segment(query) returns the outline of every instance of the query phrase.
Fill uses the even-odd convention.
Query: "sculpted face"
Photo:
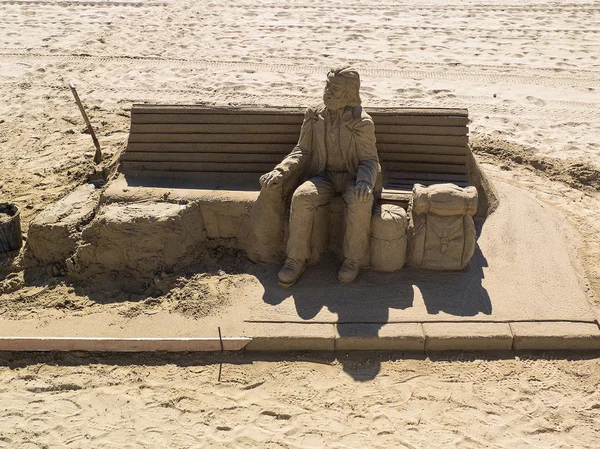
[[[327,109],[333,111],[340,109],[347,106],[347,97],[344,77],[338,76],[329,78],[326,82],[323,98],[324,103]]]

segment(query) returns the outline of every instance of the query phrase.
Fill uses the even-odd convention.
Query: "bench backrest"
[[[257,180],[260,174],[269,172],[297,143],[305,109],[298,108],[248,107],[244,108],[158,105],[133,105],[131,113],[131,129],[127,148],[121,157],[121,171],[126,174],[159,174],[168,176],[182,174],[203,177],[218,174],[220,179],[246,177]],[[391,190],[410,190],[415,182],[426,184],[452,182],[462,186],[468,184],[467,156],[468,148],[468,112],[464,109],[372,108],[365,108],[374,120],[378,151],[384,175],[384,188]]]

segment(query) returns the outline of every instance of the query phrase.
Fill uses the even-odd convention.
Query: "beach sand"
[[[307,106],[319,100],[328,68],[351,63],[361,72],[363,106],[458,107],[469,108],[471,139],[485,170],[495,179],[527,191],[577,229],[579,255],[592,293],[600,294],[600,119],[600,7],[594,2],[490,1],[369,2],[316,0],[309,3],[277,1],[96,1],[0,0],[0,200],[21,204],[23,231],[38,212],[85,182],[95,150],[67,84],[74,81],[108,158],[117,157],[127,140],[132,102]],[[221,382],[217,382],[220,358],[140,355],[109,356],[0,354],[0,447],[72,447],[317,447],[596,448],[600,439],[600,360],[592,356],[580,358],[559,353],[489,359],[481,354],[401,359],[374,355],[264,358],[225,356]],[[37,284],[25,282],[18,260],[0,259],[0,313],[15,319],[38,317],[40,321],[100,311],[132,316],[152,307],[135,295],[108,292],[104,298],[78,293],[59,278]],[[203,307],[177,307],[182,296],[172,295],[164,300],[175,313],[204,313]],[[209,283],[211,279],[192,279],[182,292]]]

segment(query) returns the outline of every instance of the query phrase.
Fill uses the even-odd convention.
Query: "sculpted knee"
[[[292,197],[292,204],[304,203],[308,203],[312,204],[313,200],[318,194],[317,190],[312,186],[304,184],[297,188]]]

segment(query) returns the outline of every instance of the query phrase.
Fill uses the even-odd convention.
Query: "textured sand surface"
[[[330,66],[351,62],[362,72],[364,105],[466,107],[470,110],[472,138],[489,136],[514,143],[526,153],[563,159],[576,158],[600,166],[600,47],[600,8],[596,2],[488,1],[369,2],[340,0],[303,2],[270,1],[98,1],[0,0],[0,198],[21,204],[24,231],[35,214],[82,183],[93,156],[93,146],[66,83],[75,81],[106,153],[115,156],[124,146],[129,126],[128,110],[133,102],[158,102],[308,106],[320,97],[325,73]],[[229,360],[223,367],[223,382],[217,383],[218,363],[129,356],[118,359],[77,359],[72,356],[0,356],[0,447],[271,447],[292,448],[319,447],[596,448],[600,439],[599,359],[569,360],[553,354],[543,358],[412,360],[381,363],[375,359],[349,362],[340,353],[340,360],[284,361]],[[133,316],[161,307],[188,316],[202,316],[207,311],[197,298],[236,282],[217,270],[187,283],[174,279],[172,293],[157,301],[129,295],[99,295],[66,286],[59,280],[37,285],[26,282],[11,260],[0,259],[0,312],[7,317],[50,320],[91,311]],[[598,173],[570,163],[560,172],[549,171],[545,162],[521,168],[522,158],[501,151],[500,160],[479,154],[491,176],[525,190],[560,211],[581,235],[579,251],[591,288],[600,293],[600,199],[597,191],[570,187],[559,180],[574,176],[585,184],[598,183]],[[235,273],[236,260],[228,262]]]
[[[598,359],[562,360],[524,357],[517,359],[482,360],[465,355],[431,360],[410,359],[389,361],[377,357],[350,359],[341,354],[338,360],[314,357],[264,361],[233,357],[225,359],[219,383],[219,364],[214,360],[126,356],[91,360],[71,355],[37,356],[27,367],[17,358],[0,360],[0,447],[36,448],[43,447],[115,448],[151,447],[196,448],[376,448],[595,448],[600,434],[599,403],[600,366]]]

